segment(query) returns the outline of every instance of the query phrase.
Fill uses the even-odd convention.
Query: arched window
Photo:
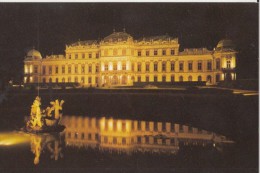
[[[44,77],[43,79],[43,83],[46,83],[46,79]]]
[[[75,81],[77,84],[78,81],[78,77],[75,77]]]
[[[83,77],[81,77],[81,83],[85,83],[85,78]]]
[[[52,83],[52,78],[49,78],[49,83]]]
[[[166,82],[166,76],[164,74],[162,77],[162,82]]]
[[[171,75],[171,82],[174,82],[175,80],[175,79],[174,75]]]
[[[62,79],[62,83],[65,83],[65,78],[63,77]]]
[[[56,78],[56,83],[58,83],[58,78]]]
[[[211,83],[212,82],[212,78],[211,75],[208,75],[207,78],[207,82]]]
[[[200,76],[198,76],[198,80],[199,82],[202,81],[202,77]]]
[[[192,76],[189,76],[188,79],[189,82],[193,81],[192,80]]]
[[[216,74],[216,82],[219,82],[220,80],[220,74]]]
[[[183,82],[183,76],[180,76],[179,79],[180,82]]]
[[[122,76],[122,84],[125,84],[123,85],[127,84],[127,77],[126,76]]]
[[[68,77],[68,82],[71,82],[71,77]]]

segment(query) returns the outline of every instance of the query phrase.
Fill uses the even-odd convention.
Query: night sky
[[[232,39],[236,45],[238,53],[237,70],[238,78],[258,78],[258,4],[256,3],[221,3],[216,4],[190,3],[124,3],[120,4],[116,3],[79,3],[75,4],[67,3],[39,3],[35,4],[29,3],[24,4],[18,3],[0,3],[0,58],[1,62],[0,67],[0,78],[6,80],[12,78],[16,80],[21,79],[23,70],[23,61],[26,51],[34,46],[41,52],[43,56],[52,54],[64,54],[65,45],[79,40],[96,39],[103,38],[113,32],[113,27],[117,31],[122,31],[125,26],[126,32],[136,38],[147,36],[162,35],[167,33],[171,36],[179,38],[180,48],[191,48],[206,47],[211,50],[217,45],[218,41],[224,38]]]

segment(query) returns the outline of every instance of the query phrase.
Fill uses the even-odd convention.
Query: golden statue
[[[31,127],[32,128],[37,128],[35,127],[41,128],[43,126],[42,119],[42,113],[40,108],[41,104],[41,98],[37,96],[33,103],[32,107],[31,105],[30,121],[28,121],[27,126]]]

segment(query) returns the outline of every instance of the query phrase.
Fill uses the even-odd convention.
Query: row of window
[[[65,66],[62,66],[61,69],[59,67],[60,66],[55,66],[53,70],[53,66],[48,66],[48,74],[59,74],[60,72],[59,70],[61,70],[61,75],[62,74],[65,74]],[[45,75],[47,71],[47,67],[46,66],[42,66],[42,74]],[[80,71],[83,75],[86,71],[85,66],[86,65],[82,65],[81,67],[81,71]],[[88,71],[86,72],[91,73],[93,72],[92,69],[93,71],[92,65],[88,65]],[[78,65],[75,65],[74,69],[74,73],[79,73],[79,70]],[[72,73],[72,68],[73,67],[69,66],[67,67],[67,71],[69,74]],[[99,71],[99,65],[96,65],[95,68],[95,72],[98,73]],[[34,73],[38,73],[38,66],[34,66]]]
[[[212,78],[211,75],[209,75],[205,78],[207,79],[205,80],[202,79],[202,76],[199,75],[197,78],[198,79],[194,79],[191,75],[189,77],[188,75],[188,80],[186,80],[190,82],[194,81],[206,81],[211,83],[212,82]],[[149,80],[152,79],[148,76],[145,77],[145,82],[159,82],[158,80],[158,76],[154,76],[153,79],[153,81]],[[179,82],[181,82],[186,81],[183,76],[179,76]],[[220,80],[220,76],[218,73],[216,76],[216,82],[219,82]],[[175,76],[173,75],[171,75],[171,79],[170,80],[171,82],[175,82]],[[166,77],[164,74],[162,77],[162,82],[166,82]],[[137,78],[137,82],[142,82],[141,80],[141,76],[138,76]]]
[[[139,57],[142,56],[149,56],[153,55],[154,56],[158,56],[159,54],[158,55],[158,50],[153,50],[153,54],[151,54],[151,51],[147,50],[145,51],[139,50],[138,49],[137,54]],[[166,55],[167,55],[166,49],[163,49],[161,55],[165,56]],[[175,50],[173,49],[170,50],[170,55],[175,55]]]
[[[86,58],[86,57],[90,59],[93,58],[97,58],[95,59],[99,58],[99,53],[91,54],[93,53],[76,53],[74,54],[69,54],[67,55],[68,59],[72,59],[72,55],[74,55],[74,59],[81,59],[79,58],[84,59]]]
[[[55,78],[54,82],[53,79],[51,78],[49,78],[48,83],[54,83],[52,82],[60,83],[58,82],[67,83],[65,82],[71,83],[69,82],[81,83],[85,83],[85,77],[81,77],[80,79],[76,76],[75,78],[74,76],[74,81],[72,81],[72,77],[68,77],[66,81],[66,79],[64,76],[61,80],[61,81],[58,79],[60,78]],[[98,77],[92,78],[94,77],[88,77],[87,83],[88,82],[90,84],[94,83],[97,84],[98,84]],[[46,78],[43,77],[42,80],[43,83],[47,83]],[[94,79],[94,80],[92,83],[92,79]]]
[[[68,83],[72,82],[79,83],[85,83],[85,77],[83,76],[80,78],[76,77],[75,76],[73,81],[71,76],[66,79],[64,76],[62,79],[56,78],[50,78],[48,79],[48,83],[52,83],[54,82],[58,83],[60,82],[64,83],[68,82]],[[206,81],[211,83],[212,81],[212,76],[210,75],[207,76],[206,79],[203,79],[202,76],[199,75],[198,77],[194,79],[194,77],[190,76],[192,75],[188,76],[188,80],[184,80],[184,78],[182,75],[178,77],[179,81],[179,82],[190,81],[188,82],[197,81]],[[96,77],[88,77],[87,79],[87,83],[91,84],[94,83],[98,84],[98,79],[100,78]],[[153,78],[153,81],[152,81],[150,77],[148,76],[145,77],[145,82],[155,82],[159,82],[158,80],[158,76],[155,75]],[[170,80],[170,82],[175,82],[176,80],[174,75],[171,75]],[[219,82],[220,80],[220,75],[218,74],[216,74],[216,82]],[[166,77],[164,74],[162,77],[162,82],[166,82]],[[142,76],[138,76],[137,78],[137,82],[142,82],[141,77]],[[43,77],[42,80],[43,83],[46,83],[47,81],[45,77]],[[92,78],[94,79],[94,82],[92,82]],[[126,84],[126,81],[125,82]]]
[[[63,65],[60,70],[59,66],[54,66],[56,67],[50,66],[48,66],[48,68],[46,66],[42,66],[42,74],[45,75],[48,69],[48,74],[59,74],[61,69],[61,74],[65,74],[65,65]],[[74,68],[74,73],[83,73],[83,75],[86,71],[85,65],[81,65],[80,72],[77,64]],[[200,62],[197,62],[197,69],[198,71],[202,71],[203,69],[202,61],[198,61]],[[194,62],[188,62],[188,71],[193,71]],[[153,70],[154,72],[158,72],[159,67],[157,62],[156,61],[153,65]],[[145,70],[146,72],[150,72],[151,71],[150,67],[151,67],[150,63],[146,63],[145,66]],[[179,62],[179,71],[184,71],[184,62]],[[207,63],[207,69],[208,71],[212,70],[212,63],[213,62],[209,61]],[[166,62],[162,62],[161,67],[161,69],[164,73],[166,70]],[[173,62],[171,62],[170,67],[170,71],[175,71],[175,63]],[[137,72],[141,72],[142,70],[142,65],[143,64],[139,63],[137,65]],[[112,70],[118,70],[118,65],[117,63],[113,63]],[[220,61],[216,61],[216,70],[220,70]],[[107,62],[104,66],[104,71],[108,71],[109,70],[109,66]],[[88,73],[92,73],[92,65],[88,65],[88,69],[87,71]],[[69,66],[67,67],[67,71],[69,74],[72,73],[72,68],[73,67]],[[99,65],[98,63],[95,67],[95,72],[98,73],[99,71]],[[34,67],[34,73],[38,73],[38,67],[36,64]],[[122,70],[126,70],[126,63],[122,63]],[[227,68],[230,68],[231,66],[231,62],[229,61],[227,61]],[[135,71],[133,64],[132,66],[132,71]]]

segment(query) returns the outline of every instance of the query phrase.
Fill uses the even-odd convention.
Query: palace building
[[[208,84],[216,84],[220,81],[237,79],[235,70],[236,64],[236,55],[237,53],[231,40],[221,40],[213,51],[206,48],[188,48],[183,51],[179,50],[179,46],[178,38],[174,38],[168,35],[147,37],[136,39],[124,31],[122,32],[114,32],[100,41],[96,40],[92,40],[80,41],[67,45],[66,44],[65,55],[52,55],[42,58],[41,53],[34,49],[30,50],[27,54],[24,61],[24,83],[27,84],[39,83],[43,84],[64,83],[77,83],[84,87],[121,86],[132,86],[138,83],[165,83],[169,84],[189,82],[205,82]]]

